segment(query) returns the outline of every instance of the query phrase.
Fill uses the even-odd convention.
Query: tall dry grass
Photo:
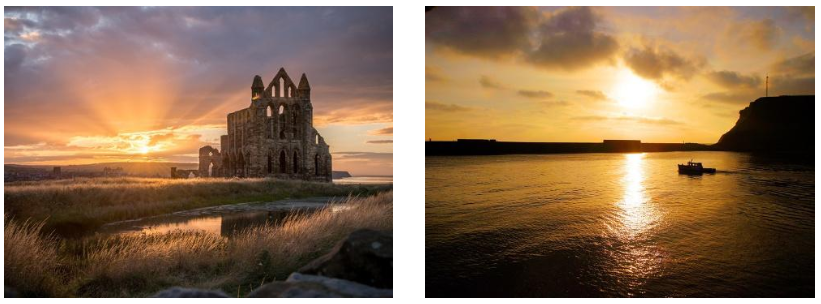
[[[356,229],[392,230],[392,191],[365,198],[350,198],[345,202],[327,207],[320,212],[304,217],[297,216],[289,218],[280,226],[263,226],[252,229],[233,239],[228,249],[230,255],[242,264],[238,269],[255,270],[249,275],[264,276],[269,278],[283,279],[296,269],[328,251],[337,242]],[[252,266],[251,261],[257,264]]]
[[[289,216],[279,225],[264,226],[243,231],[231,238],[200,232],[175,232],[158,235],[129,235],[89,238],[73,246],[63,246],[61,253],[70,261],[63,279],[70,295],[96,297],[100,296],[117,297],[147,296],[165,288],[177,286],[224,290],[230,294],[244,294],[265,282],[283,278],[309,261],[329,251],[333,245],[354,230],[365,228],[387,231],[392,230],[392,191],[368,197],[351,197],[312,213]],[[16,247],[19,238],[30,241],[38,235],[29,233],[23,237],[17,234],[32,230],[8,229],[12,221],[6,221],[6,256],[11,246]],[[56,257],[56,239],[39,236],[39,246]],[[7,269],[11,263],[24,268],[38,263],[36,259],[5,260]]]
[[[4,284],[15,286],[17,292],[24,296],[45,297],[63,295],[63,290],[59,285],[61,260],[58,255],[58,249],[61,243],[52,235],[41,235],[43,222],[36,222],[28,221],[18,222],[4,215]]]
[[[326,183],[265,179],[172,179],[124,177],[120,178],[83,178],[48,181],[4,183],[4,212],[19,218],[30,218],[38,220],[48,219],[44,228],[64,233],[74,230],[82,232],[94,229],[105,223],[144,217],[203,207],[253,201],[268,201],[287,198],[298,198],[312,196],[333,196],[366,195],[381,191],[389,190],[392,186],[366,185],[342,185]]]

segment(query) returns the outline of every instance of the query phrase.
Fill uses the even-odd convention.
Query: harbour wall
[[[456,141],[426,141],[425,151],[426,156],[447,155],[490,155],[513,154],[548,154],[571,153],[624,153],[655,152],[688,151],[699,151],[714,150],[711,146],[692,143],[643,143],[638,140],[606,140],[597,143],[587,142],[507,142],[485,139],[460,139]]]

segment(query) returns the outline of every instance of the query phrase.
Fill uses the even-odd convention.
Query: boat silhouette
[[[716,172],[716,168],[707,168],[703,167],[702,163],[698,162],[693,162],[692,160],[687,162],[687,164],[678,164],[678,173],[683,174],[700,175],[706,173],[711,173],[711,174]]]

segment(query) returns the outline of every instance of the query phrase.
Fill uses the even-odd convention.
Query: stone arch
[[[279,159],[279,173],[287,173],[287,166],[286,162],[287,162],[285,150],[281,150],[280,152]]]
[[[219,151],[210,146],[204,146],[199,149],[199,153],[198,176],[205,177],[213,176],[212,169],[211,165],[218,163]]]

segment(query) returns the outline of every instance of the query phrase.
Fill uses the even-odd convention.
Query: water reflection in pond
[[[280,225],[289,216],[301,216],[309,214],[321,208],[334,201],[332,198],[313,198],[300,200],[290,200],[262,203],[252,203],[220,206],[180,212],[167,215],[152,217],[130,221],[118,222],[105,225],[100,229],[99,233],[106,234],[162,234],[177,230],[192,231],[200,231],[227,237],[232,236],[241,231],[263,225]]]

